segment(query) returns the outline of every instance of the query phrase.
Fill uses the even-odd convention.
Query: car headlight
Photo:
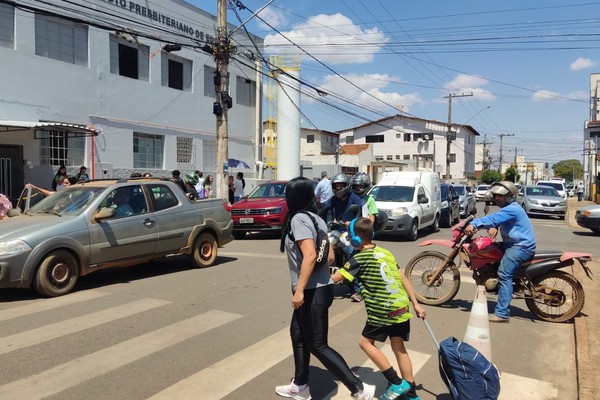
[[[275,208],[267,209],[266,212],[267,215],[278,214],[282,213],[283,207],[277,207]]]
[[[391,216],[400,216],[404,215],[408,213],[408,209],[405,207],[401,207],[399,208],[393,209],[391,214],[393,215]]]
[[[534,199],[528,199],[528,202],[531,204],[539,204],[539,201]]]
[[[12,240],[8,241],[0,242],[0,256],[12,255],[19,254],[24,252],[31,251],[31,247],[23,240],[18,239],[16,240]]]
[[[441,208],[448,208],[448,201],[442,201],[441,204]]]
[[[565,206],[566,204],[566,202],[564,201],[560,201],[559,204],[561,206]]]

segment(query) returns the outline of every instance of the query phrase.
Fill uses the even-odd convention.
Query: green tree
[[[567,181],[571,181],[583,178],[583,167],[579,161],[574,159],[560,161],[552,166],[554,172],[554,176],[563,178]]]
[[[507,168],[504,175],[504,179],[511,182],[516,183],[520,180],[520,176],[515,168],[511,166],[512,167]]]
[[[485,183],[486,184],[491,184],[494,182],[503,180],[502,179],[502,174],[495,170],[486,170],[482,172],[481,178],[481,182]]]

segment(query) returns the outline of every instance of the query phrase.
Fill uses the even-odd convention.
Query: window
[[[133,153],[134,159],[133,164],[133,168],[157,169],[163,169],[164,136],[160,135],[147,134],[138,132],[133,132]]]
[[[0,47],[14,48],[14,19],[15,11],[14,7],[6,4],[0,4]]]
[[[214,171],[216,165],[216,161],[217,147],[216,141],[211,141],[203,140],[203,155],[202,159],[203,167],[204,171]]]
[[[180,90],[191,91],[192,85],[192,61],[166,52],[162,52],[161,61],[161,82],[162,86],[166,86],[171,88]]]
[[[401,133],[397,133],[396,135],[396,139],[399,139],[403,137],[403,134]]]
[[[387,155],[386,158],[386,160],[393,160],[393,156],[391,155]]]
[[[412,140],[414,141],[418,141],[421,136],[420,133],[413,133],[412,136]]]
[[[410,155],[403,155],[403,160],[410,160]]]
[[[111,35],[110,38],[110,71],[112,73],[138,80],[149,81],[149,59],[147,55],[149,54],[149,46],[131,43],[124,39]]]
[[[86,26],[58,18],[35,13],[35,54],[41,56],[77,65],[88,66],[88,30]]]
[[[404,136],[404,142],[410,142],[411,140],[411,134],[409,133],[405,133]]]
[[[153,205],[154,211],[159,211],[173,207],[179,204],[177,197],[174,194],[167,186],[160,184],[150,184],[146,186],[150,189],[151,196],[151,200]]]
[[[307,135],[307,143],[314,143],[315,141],[315,135]]]
[[[204,65],[204,96],[209,97],[215,98],[215,86],[214,81],[216,69],[212,67]]]
[[[250,107],[255,107],[256,101],[256,82],[252,80],[246,78],[242,76],[236,76],[236,103],[242,105]]]
[[[354,136],[347,136],[345,139],[345,143],[348,144],[354,144]]]
[[[456,155],[455,153],[451,153],[449,156],[449,157],[450,160],[449,160],[452,164],[452,162],[456,162]]]
[[[183,164],[183,163],[187,164],[191,163],[192,159],[193,143],[193,139],[188,137],[177,137],[177,164]]]
[[[381,156],[376,156],[375,159],[377,161],[383,161],[383,157]]]
[[[395,159],[398,160],[400,160],[400,155],[395,155]]]
[[[84,164],[85,142],[85,137],[70,137],[66,132],[54,131],[41,131],[37,133],[37,137],[40,138],[40,165],[59,166],[63,164],[66,166],[80,166]]]
[[[384,135],[367,135],[365,138],[366,143],[375,143],[384,142]]]

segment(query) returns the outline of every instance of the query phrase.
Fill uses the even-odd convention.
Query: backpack
[[[472,346],[465,342],[462,342],[453,337],[449,337],[440,343],[439,354],[440,363],[439,364],[440,373],[445,383],[450,389],[453,400],[497,400],[500,394],[500,381],[498,371],[495,366]]]
[[[309,216],[312,221],[314,225],[315,230],[317,233],[317,238],[315,242],[317,259],[316,257],[315,268],[326,267],[328,266],[329,250],[330,245],[329,240],[327,233],[320,228],[316,219],[313,215],[306,211],[301,212]],[[292,232],[290,231],[288,234],[289,238],[295,243],[295,240]]]

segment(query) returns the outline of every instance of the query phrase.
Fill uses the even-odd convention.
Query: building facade
[[[134,172],[149,172],[156,176],[170,176],[170,170],[192,171],[198,169],[210,173],[216,172],[216,125],[214,111],[216,78],[228,80],[229,93],[219,93],[223,98],[230,97],[228,148],[228,156],[254,165],[254,134],[256,125],[256,75],[254,62],[244,55],[247,49],[263,48],[262,38],[246,35],[241,29],[231,37],[236,47],[231,56],[238,61],[229,63],[229,77],[217,77],[211,50],[216,30],[216,17],[181,0],[166,0],[151,6],[142,1],[108,0],[78,0],[56,3],[26,0],[14,2],[19,6],[0,4],[0,69],[4,78],[0,80],[0,190],[13,196],[26,181],[47,188],[59,165],[66,164],[71,174],[84,164],[98,178],[125,177]]]

